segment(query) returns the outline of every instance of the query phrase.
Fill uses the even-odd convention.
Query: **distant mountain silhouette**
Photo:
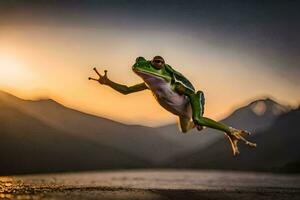
[[[243,144],[239,144],[241,153],[238,157],[231,157],[231,149],[226,138],[217,141],[206,148],[201,150],[177,159],[172,165],[177,167],[192,168],[221,169],[263,171],[288,172],[300,172],[299,168],[300,160],[299,151],[300,153],[300,125],[299,127],[300,119],[300,107],[287,113],[282,114],[274,121],[273,125],[266,130],[262,130],[251,137],[251,141],[255,141],[258,145],[256,149],[250,149]]]
[[[85,141],[91,142],[94,144],[107,146],[138,158],[155,164],[167,158],[173,151],[177,149],[177,146],[165,139],[159,136],[158,132],[153,128],[135,125],[127,125],[100,117],[80,112],[66,107],[50,99],[46,100],[36,100],[38,101],[23,100],[4,92],[0,92],[0,101],[4,102],[8,105],[21,112],[26,114],[31,117],[42,122],[52,128],[64,133],[64,135],[70,138],[75,137],[84,138]],[[43,130],[41,130],[39,134],[43,135]]]
[[[56,129],[33,117],[7,104],[0,97],[0,175],[4,175],[24,173],[39,173],[65,171],[107,169],[113,169],[122,167],[126,168],[139,167],[144,167],[149,165],[147,162],[110,147],[88,140],[83,137],[71,135],[60,130]]]
[[[184,160],[181,155],[187,155],[192,158],[186,162],[186,166],[198,167],[197,155],[190,156],[192,152],[202,152],[210,146],[212,150],[218,148],[211,145],[220,139],[224,142],[222,133],[209,129],[199,132],[194,130],[186,134],[179,133],[176,124],[156,128],[134,125],[128,125],[68,108],[50,99],[38,100],[23,100],[5,92],[0,92],[0,175],[16,173],[27,173],[103,169],[148,168],[165,166],[174,159]],[[260,131],[250,139],[254,140],[267,128],[283,113],[287,112],[289,108],[281,105],[270,99],[261,99],[253,102],[244,107],[238,109],[222,121],[235,127],[248,129],[253,132]],[[281,167],[294,167],[298,160],[291,160]],[[223,149],[229,147],[227,140],[224,144],[217,145]],[[231,152],[228,148],[225,157],[231,158]],[[242,154],[248,150],[241,150]]]
[[[290,108],[286,106],[281,105],[273,100],[269,98],[264,99],[256,100],[243,107],[239,108],[227,117],[221,121],[221,122],[236,128],[244,129],[249,131],[253,133],[263,130],[269,127],[280,114],[287,112]],[[194,129],[189,132],[185,134],[180,133],[178,129],[177,124],[172,124],[156,128],[160,131],[162,137],[174,142],[181,147],[181,151],[182,155],[195,151],[203,149],[207,147],[224,136],[222,132],[212,129],[205,129],[200,132]]]

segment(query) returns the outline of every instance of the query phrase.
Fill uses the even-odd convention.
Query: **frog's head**
[[[147,77],[151,76],[152,77],[156,76],[164,78],[169,79],[169,74],[165,69],[165,63],[164,59],[160,56],[155,56],[151,61],[147,61],[144,57],[140,57],[136,58],[136,62],[135,63],[132,67],[133,71],[138,75],[144,79]]]

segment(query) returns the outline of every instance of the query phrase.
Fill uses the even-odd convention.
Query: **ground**
[[[0,177],[0,199],[50,199],[54,200],[61,199],[97,199],[114,200],[118,199],[145,200],[155,199],[160,200],[183,199],[187,199],[191,200],[196,199],[206,200],[217,199],[237,199],[241,200],[246,199],[281,199],[288,199],[286,200],[300,199],[300,175],[279,175],[260,173],[231,172],[211,171],[186,171],[164,170],[149,171],[147,170],[133,170],[131,171],[89,172],[81,173],[68,173],[37,175],[15,176]]]

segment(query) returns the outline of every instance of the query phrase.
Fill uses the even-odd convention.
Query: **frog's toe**
[[[237,143],[238,142],[235,138],[230,135],[226,134],[226,136],[227,136],[231,146],[232,147],[233,155],[236,156],[240,153],[238,148]]]
[[[99,77],[103,77],[101,75],[96,68],[95,66],[93,69]]]
[[[251,132],[250,132],[246,130],[237,130],[241,132],[239,133],[244,136],[251,135]]]
[[[88,77],[88,80],[92,80],[97,81],[99,80],[91,77]]]
[[[242,141],[247,145],[250,147],[254,147],[258,146],[254,143],[250,142],[243,137],[242,135],[250,135],[250,132],[242,130],[240,130],[230,127],[230,133],[228,134],[226,134],[231,144],[233,152],[233,156],[234,154],[235,156],[239,154],[238,146],[237,145],[238,141]]]

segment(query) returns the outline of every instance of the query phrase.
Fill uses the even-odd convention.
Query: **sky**
[[[216,119],[223,118],[236,108],[258,98],[270,97],[281,103],[297,107],[300,101],[300,37],[300,4],[295,1],[250,1],[246,2],[236,1],[114,1],[17,1],[0,1],[0,89],[26,99],[51,98],[69,107],[125,123],[156,126],[174,122],[176,117],[161,108],[152,96],[150,90],[124,96],[107,87],[87,80],[89,76],[95,76],[92,68],[97,67],[99,71],[108,70],[108,78],[122,84],[132,85],[143,81],[130,70],[137,56],[143,56],[148,59],[158,55],[163,56],[168,64],[185,75],[197,89],[204,91],[206,99],[206,116]]]

